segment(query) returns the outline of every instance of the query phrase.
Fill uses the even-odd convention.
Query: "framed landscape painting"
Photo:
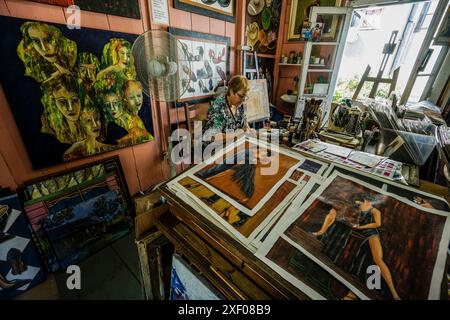
[[[66,269],[69,265],[77,263],[128,233],[132,228],[131,205],[129,193],[118,156],[71,170],[51,175],[44,178],[26,183],[21,195],[24,205],[24,211],[28,218],[42,258],[50,272]]]

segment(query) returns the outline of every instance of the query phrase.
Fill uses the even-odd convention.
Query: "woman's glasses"
[[[239,93],[235,93],[241,98],[242,101],[247,101],[249,98],[250,97],[246,94],[243,95]]]

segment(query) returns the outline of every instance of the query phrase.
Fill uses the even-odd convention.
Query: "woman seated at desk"
[[[247,132],[250,128],[247,122],[244,106],[244,102],[248,100],[249,83],[246,77],[237,75],[231,78],[228,84],[228,87],[226,95],[217,97],[212,103],[208,110],[207,118],[203,130],[203,134],[208,133],[206,136],[210,139],[214,136],[215,141],[220,138],[225,139],[224,135],[227,130],[234,130],[241,129]],[[220,137],[219,133],[222,133],[222,137]]]

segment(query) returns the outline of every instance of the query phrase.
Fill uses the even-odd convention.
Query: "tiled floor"
[[[71,290],[67,289],[66,282],[68,274],[61,272],[49,274],[45,282],[17,297],[17,299],[108,299],[115,299],[138,300],[143,299],[143,290],[141,286],[138,254],[134,239],[134,233],[132,232],[126,236],[80,263],[79,264],[81,271],[81,290]]]

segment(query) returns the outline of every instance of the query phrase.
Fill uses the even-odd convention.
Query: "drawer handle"
[[[224,282],[227,286],[231,288],[231,289],[240,299],[245,300],[247,299],[245,295],[237,289],[235,287],[223,274],[223,273],[216,268],[214,266],[210,265],[210,268],[216,276]]]

